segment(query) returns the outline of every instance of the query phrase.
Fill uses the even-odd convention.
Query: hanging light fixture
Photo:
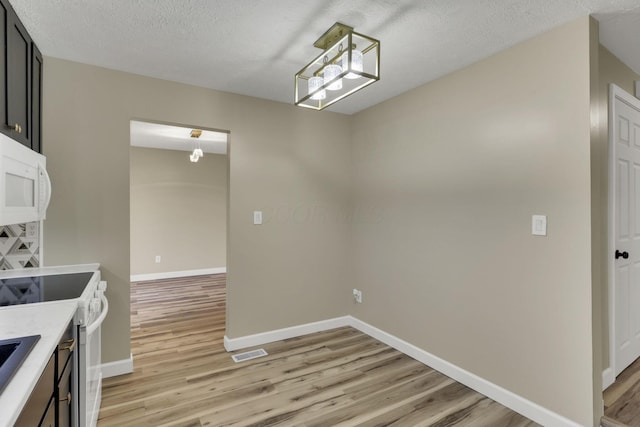
[[[317,110],[321,110],[355,92],[379,80],[380,56],[380,42],[368,36],[354,32],[352,27],[340,23],[336,23],[315,42],[314,46],[324,51],[295,75],[295,84],[294,103],[299,106]]]
[[[190,137],[191,135],[191,140],[193,144],[193,150],[189,157],[190,161],[196,163],[199,159],[199,158],[203,157],[203,151],[200,146],[199,138],[202,134],[202,130],[198,130],[194,129],[195,130],[191,130]]]

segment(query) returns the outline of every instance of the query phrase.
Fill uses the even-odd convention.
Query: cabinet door
[[[39,427],[57,427],[56,422],[56,417],[54,407],[55,401],[52,399],[50,402],[48,407],[43,418],[43,419],[39,425]]]
[[[32,393],[24,407],[14,427],[30,427],[39,426],[44,416],[51,412],[55,419],[55,405],[51,404],[55,395],[55,357],[52,355],[43,373],[37,383]]]
[[[42,153],[42,135],[41,131],[42,95],[43,65],[43,60],[42,55],[36,45],[32,42],[32,57],[31,62],[32,68],[31,91],[32,91],[31,98],[31,148],[37,152]]]
[[[7,126],[13,130],[11,136],[19,142],[31,148],[31,117],[30,113],[31,85],[31,39],[15,13],[10,13],[8,17],[7,37]]]
[[[6,68],[7,60],[7,38],[8,18],[10,14],[11,8],[7,0],[0,0],[0,132],[7,134],[11,132],[6,125],[8,123],[7,110],[7,72]]]
[[[71,364],[67,364],[59,379],[58,390],[58,427],[71,427],[71,413],[74,401],[74,397],[71,390],[72,373]]]

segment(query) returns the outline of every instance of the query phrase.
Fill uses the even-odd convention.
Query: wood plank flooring
[[[603,395],[605,407],[605,416],[621,425],[632,427],[640,427],[640,359],[638,359],[624,370],[616,379],[615,383],[606,389]]]
[[[466,426],[529,427],[537,424],[372,338],[352,328],[347,327],[264,345],[268,356],[235,364],[223,346],[225,323],[225,275],[213,275],[191,278],[131,283],[131,307],[132,347],[135,368],[132,374],[106,379],[103,385],[103,397],[98,426],[399,426]]]

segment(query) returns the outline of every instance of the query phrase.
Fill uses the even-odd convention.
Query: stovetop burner
[[[93,275],[92,271],[80,273],[59,274],[39,276],[0,279],[0,306],[16,305],[79,298]]]

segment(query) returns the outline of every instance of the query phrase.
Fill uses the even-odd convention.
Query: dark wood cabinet
[[[0,0],[0,132],[6,133],[9,131],[3,127],[7,119],[7,38],[7,29],[9,25],[8,19],[12,12],[12,10],[7,0]]]
[[[70,323],[59,343],[54,353],[50,358],[45,369],[22,411],[14,427],[71,427],[72,418],[73,398],[71,391],[71,386],[73,378],[73,354],[76,342],[73,336],[73,324]]]
[[[32,67],[31,78],[31,112],[32,116],[31,121],[31,131],[30,135],[31,141],[31,148],[35,151],[42,153],[42,133],[41,129],[42,113],[42,93],[43,71],[43,58],[41,53],[35,44],[31,43],[31,61]]]
[[[39,426],[40,427],[56,427],[56,421],[55,410],[54,406],[55,402],[52,398],[42,420]]]
[[[41,108],[42,86],[42,56],[23,25],[7,0],[0,0],[0,87],[0,121],[0,131],[10,137],[36,151],[41,152]]]
[[[71,383],[73,376],[73,353],[77,344],[73,336],[73,325],[70,324],[62,338],[58,346],[56,356],[57,360],[56,377],[56,397],[55,401],[57,402],[56,411],[57,426],[62,427],[71,427],[71,413],[74,396],[72,396]]]
[[[23,409],[14,427],[28,427],[41,426],[46,416],[50,417],[52,412],[55,420],[55,410],[53,406],[54,392],[55,364],[55,355],[52,355],[45,369]]]

